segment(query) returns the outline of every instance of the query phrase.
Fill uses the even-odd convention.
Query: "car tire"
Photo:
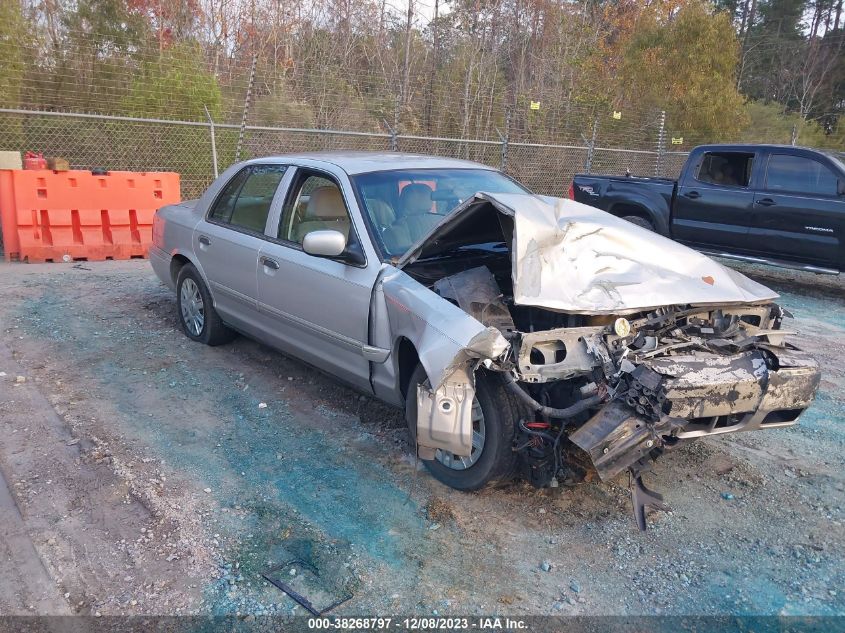
[[[504,387],[504,383],[495,373],[479,370],[475,373],[476,387],[476,398],[482,412],[485,430],[483,449],[473,464],[461,470],[455,470],[435,459],[423,461],[430,473],[440,482],[456,490],[469,491],[506,484],[513,479],[517,464],[517,457],[513,450],[514,433],[521,412],[517,403]],[[410,379],[405,405],[406,420],[416,450],[417,385],[429,382],[423,365],[418,365]]]
[[[630,215],[628,216],[624,216],[620,219],[622,219],[642,228],[646,229],[650,231],[655,232],[655,228],[651,221],[641,216],[636,216]]]
[[[201,276],[195,267],[188,263],[181,268],[177,277],[177,314],[184,333],[192,340],[212,346],[220,345],[230,341],[235,337],[235,332],[225,325],[214,308],[211,296]]]

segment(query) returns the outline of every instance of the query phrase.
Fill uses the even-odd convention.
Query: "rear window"
[[[738,152],[706,152],[699,167],[696,179],[701,182],[728,187],[747,187],[750,181],[754,157],[754,153]]]

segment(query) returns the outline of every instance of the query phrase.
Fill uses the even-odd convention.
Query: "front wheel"
[[[191,264],[185,264],[179,272],[177,279],[177,302],[178,314],[183,331],[192,340],[212,346],[218,345],[231,341],[236,334],[223,323],[213,306],[212,299],[197,269]]]
[[[505,389],[502,380],[494,373],[481,370],[476,372],[476,392],[472,409],[472,422],[473,426],[472,449],[470,456],[456,456],[438,448],[434,460],[423,460],[426,467],[437,480],[454,489],[471,491],[508,482],[513,478],[516,467],[516,455],[513,451],[513,439],[520,411],[518,406]],[[416,445],[417,405],[416,393],[418,384],[430,385],[423,366],[419,365],[411,376],[405,407],[406,418],[412,439]]]

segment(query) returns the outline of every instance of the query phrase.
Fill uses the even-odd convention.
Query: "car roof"
[[[801,150],[812,151],[831,154],[832,150],[819,149],[805,146],[798,146],[786,144],[741,143],[721,143],[719,144],[706,144],[695,147],[696,149],[709,150],[738,150],[753,151],[757,149],[778,149]]]
[[[271,161],[276,162],[304,159],[330,163],[342,169],[349,175],[390,170],[405,169],[436,169],[440,168],[463,169],[475,169],[496,170],[489,166],[471,161],[418,154],[394,152],[336,151],[323,151],[275,155],[249,161],[250,163]]]

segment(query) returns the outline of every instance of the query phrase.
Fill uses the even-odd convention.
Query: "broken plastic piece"
[[[434,392],[423,384],[418,385],[417,396],[417,439],[419,454],[423,459],[433,459],[433,450],[438,449],[447,451],[457,456],[469,456],[472,451],[472,407],[475,391],[472,379],[465,371],[457,371]]]
[[[641,474],[631,469],[630,474],[630,487],[634,514],[637,525],[640,531],[646,531],[646,519],[645,510],[648,505],[662,511],[670,511],[671,509],[668,505],[663,502],[663,496],[660,494],[647,488],[643,483]]]

